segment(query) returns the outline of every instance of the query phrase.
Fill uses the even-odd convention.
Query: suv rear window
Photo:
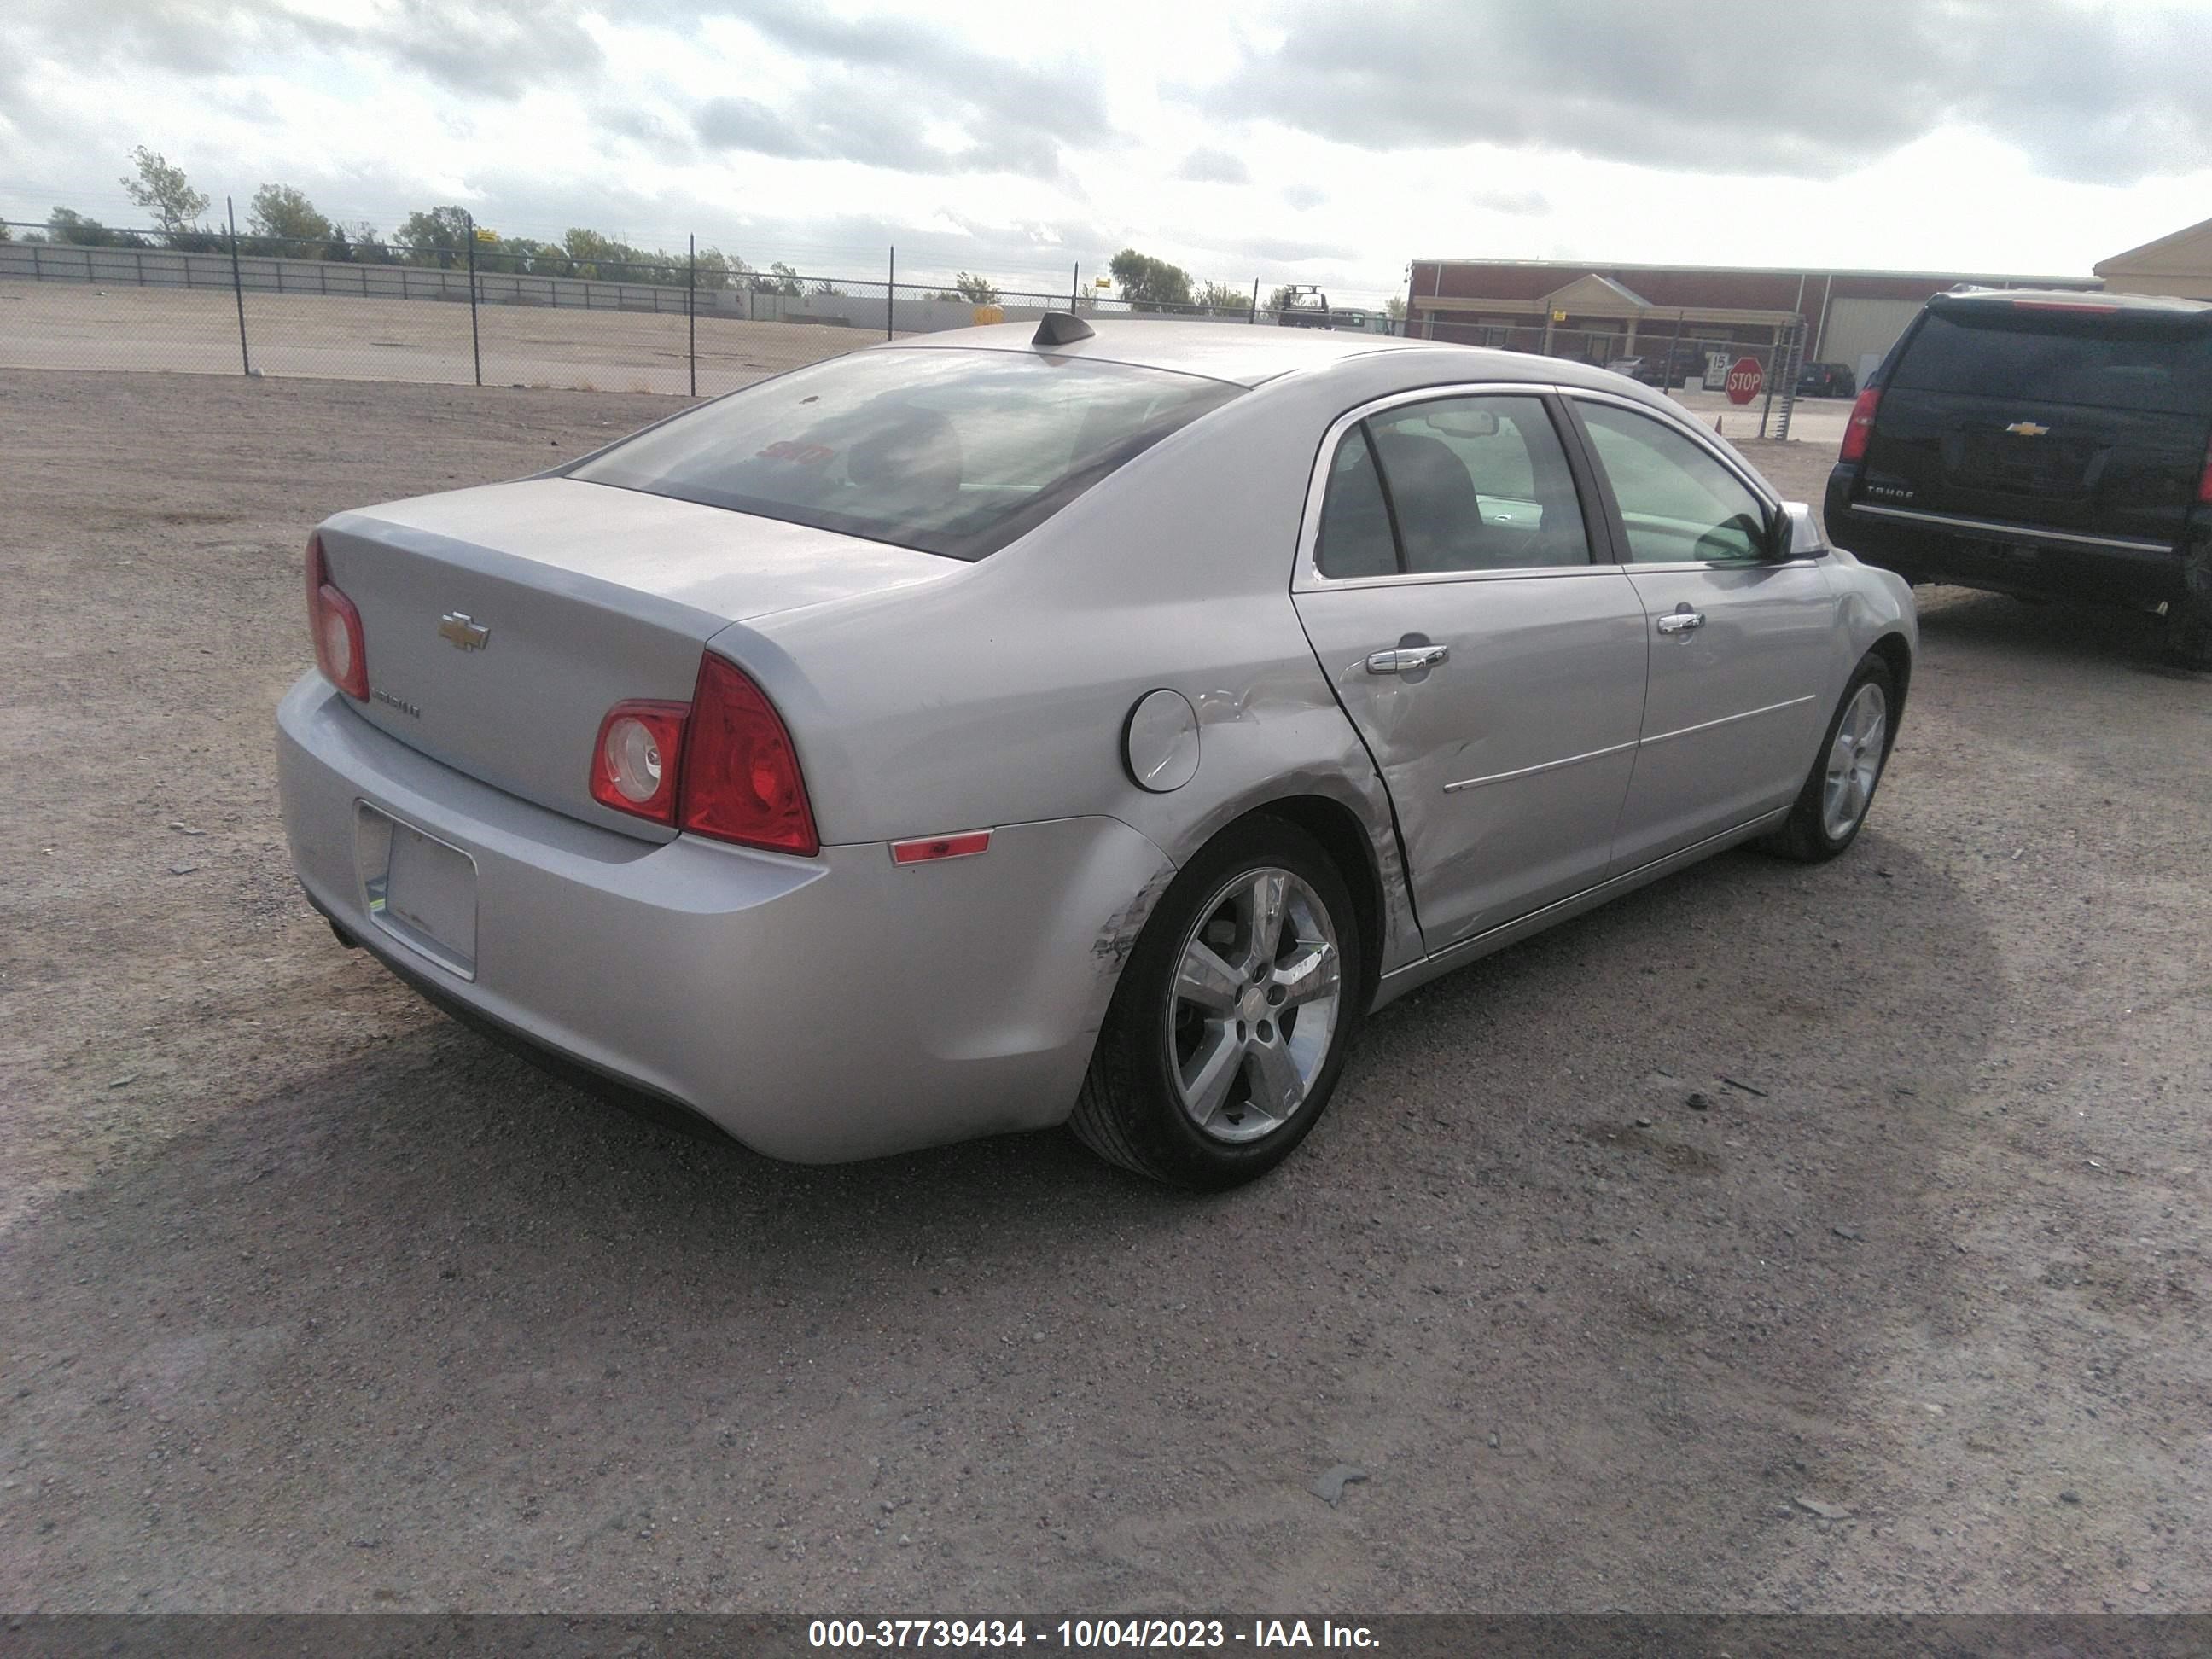
[[[575,466],[568,476],[834,531],[964,560],[980,559],[1013,541],[1152,445],[1244,389],[1208,379],[1135,366],[1021,352],[932,348],[860,351],[759,383],[653,428]]]
[[[2061,313],[2037,313],[1990,305],[1986,318],[1929,310],[1889,379],[1899,388],[2171,413],[2212,414],[2212,331],[2186,325],[2149,327],[2133,319],[2116,325],[2112,319]]]

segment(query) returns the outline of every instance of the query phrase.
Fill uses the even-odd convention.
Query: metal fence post
[[[480,340],[478,327],[476,256],[477,228],[473,216],[465,211],[467,233],[467,243],[470,313],[474,383],[478,388],[483,386]]]
[[[894,245],[890,248],[887,270],[886,300],[886,340],[894,338],[894,324],[896,249]]]
[[[1079,260],[1074,264],[1072,272],[1070,300],[1070,312],[1073,315],[1078,308],[1079,291]]]
[[[234,206],[231,198],[226,197],[226,210],[228,226],[230,259],[234,281],[234,291],[238,316],[241,356],[242,374],[249,378],[252,374],[247,342],[246,326],[242,296],[242,278],[240,266]]]
[[[1255,276],[1253,289],[1253,299],[1249,320],[1252,325],[1256,325],[1256,319],[1261,279]]]
[[[697,393],[696,332],[696,250],[695,233],[689,239],[686,301],[687,320],[687,356],[689,362],[690,396],[696,399]]]

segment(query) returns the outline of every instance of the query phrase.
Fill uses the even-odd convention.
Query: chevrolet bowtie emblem
[[[2021,421],[2008,425],[2005,429],[2008,433],[2025,437],[2039,437],[2048,434],[2050,428],[2028,421]]]
[[[466,613],[449,612],[441,617],[438,629],[439,635],[458,648],[465,651],[479,650],[485,647],[490,632],[489,626],[477,625]]]

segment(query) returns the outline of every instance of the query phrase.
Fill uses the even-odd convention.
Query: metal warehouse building
[[[1644,352],[1665,352],[1674,338],[1764,350],[1784,342],[1794,327],[1802,329],[1799,361],[1842,363],[1863,377],[1929,297],[1959,284],[2095,289],[2096,278],[2010,275],[1534,262],[1442,258],[1413,262],[1407,300],[1407,333],[1469,343],[1506,346],[1601,362]]]

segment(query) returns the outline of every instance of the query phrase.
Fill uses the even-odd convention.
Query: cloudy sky
[[[271,179],[298,185],[332,216],[390,227],[411,209],[458,202],[502,234],[554,236],[574,223],[676,247],[689,232],[763,265],[779,258],[812,275],[868,275],[896,242],[903,276],[945,276],[956,267],[1049,289],[1130,243],[1226,283],[1309,281],[1364,299],[1400,289],[1407,260],[1432,255],[2079,274],[2107,255],[2212,216],[2212,3],[1942,0],[1597,0],[1558,6],[1484,0],[1116,0],[1107,5],[822,0],[8,0],[0,9],[0,217],[41,219],[59,203],[118,224],[138,221],[117,180],[135,143],[162,150],[220,202]]]

